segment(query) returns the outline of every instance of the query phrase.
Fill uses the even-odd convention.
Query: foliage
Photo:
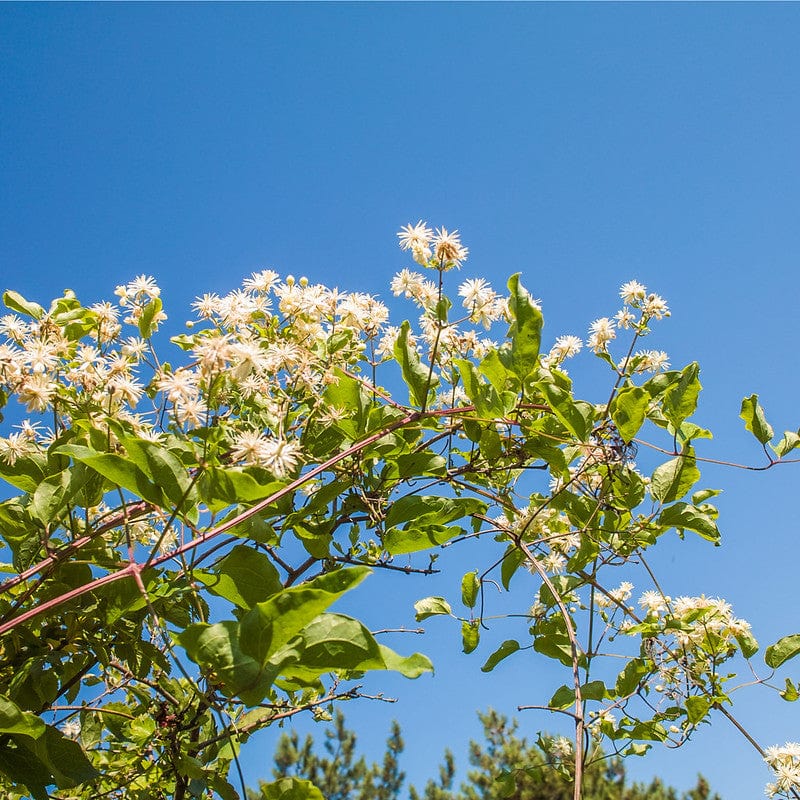
[[[573,795],[578,798],[591,754],[601,742],[615,754],[643,754],[655,741],[679,747],[715,713],[731,719],[732,677],[759,650],[749,626],[720,598],[668,596],[649,569],[649,551],[671,530],[719,543],[714,489],[702,488],[697,444],[712,434],[692,421],[701,388],[697,363],[670,370],[665,353],[635,349],[653,323],[669,315],[665,300],[633,281],[622,287],[623,310],[592,322],[587,345],[608,368],[609,383],[590,399],[579,397],[563,363],[583,346],[577,336],[558,336],[546,351],[541,308],[514,274],[503,298],[482,279],[466,280],[457,288],[463,310],[458,318],[445,279],[468,255],[456,233],[419,224],[402,229],[399,243],[434,280],[406,268],[393,279],[391,290],[416,304],[420,323],[390,326],[387,306],[367,294],[347,294],[264,270],[224,297],[206,293],[193,305],[200,320],[166,343],[159,331],[166,317],[156,282],[145,275],[117,288],[117,301],[83,305],[69,290],[46,308],[9,290],[2,296],[9,313],[0,320],[0,407],[15,398],[31,416],[0,438],[0,477],[17,493],[0,504],[0,537],[9,576],[0,586],[0,790],[8,797],[235,798],[237,752],[254,731],[301,712],[326,713],[337,700],[359,696],[358,678],[368,670],[395,670],[412,679],[432,668],[425,655],[398,655],[357,620],[329,609],[375,570],[432,573],[436,547],[481,537],[494,547],[487,561],[454,582],[454,598],[422,598],[416,615],[454,617],[467,652],[480,650],[480,630],[491,621],[485,583],[530,580],[537,599],[517,636],[481,659],[487,673],[505,659],[535,654],[564,664],[566,680],[543,705],[569,715],[574,722]],[[778,443],[756,394],[744,399],[740,416],[773,467],[800,445],[800,435],[788,430]],[[776,775],[772,793],[795,793],[799,745],[765,754]],[[766,685],[774,670],[800,651],[792,633],[766,650],[767,674],[748,681]],[[288,777],[269,790],[277,796],[303,795],[304,788]],[[646,449],[653,468],[643,472],[632,461],[636,449]],[[637,572],[648,587],[634,605],[630,578]],[[610,351],[619,332],[630,338],[619,356]],[[508,325],[500,345],[484,333]],[[786,677],[785,700],[797,699],[797,687]]]
[[[565,761],[571,754],[571,743],[562,737],[541,735],[535,745],[518,736],[518,724],[491,710],[479,715],[483,728],[484,742],[470,742],[469,762],[471,766],[465,783],[454,790],[456,764],[451,751],[446,751],[438,780],[428,780],[422,793],[410,786],[407,795],[413,800],[566,800],[572,796],[572,783],[568,774],[564,774]],[[368,765],[363,755],[356,758],[356,734],[345,727],[343,714],[335,714],[333,730],[325,731],[325,755],[317,754],[312,736],[307,736],[301,745],[296,732],[282,734],[277,745],[273,774],[276,779],[306,780],[320,788],[324,797],[333,800],[399,800],[404,776],[398,769],[398,760],[404,749],[399,727],[393,723],[382,762]],[[656,778],[648,784],[628,784],[623,760],[618,757],[606,758],[598,748],[587,766],[584,779],[584,800],[678,800],[679,793]],[[681,800],[720,800],[718,795],[712,795],[705,778],[699,777],[694,788],[680,795]],[[250,800],[259,800],[267,795],[272,785],[262,782],[261,792],[249,792]]]

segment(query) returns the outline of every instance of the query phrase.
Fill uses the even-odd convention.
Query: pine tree
[[[554,736],[540,735],[534,744],[518,734],[518,723],[491,709],[479,715],[483,728],[484,742],[470,742],[468,779],[455,789],[456,762],[449,749],[445,751],[438,778],[429,780],[421,791],[412,786],[408,790],[409,800],[572,800],[573,791],[568,768],[553,757]],[[404,776],[398,765],[404,746],[399,725],[393,721],[382,762],[368,764],[364,756],[356,757],[357,738],[354,732],[346,728],[343,715],[337,711],[332,729],[325,732],[324,755],[317,754],[310,734],[300,746],[297,733],[282,734],[276,748],[274,778],[296,777],[313,781],[327,800],[400,800]],[[711,793],[708,782],[700,775],[694,788],[682,794],[655,777],[649,784],[627,784],[623,760],[594,750],[584,770],[583,800],[720,800],[719,796]],[[263,781],[259,793],[249,792],[251,800],[267,797]]]

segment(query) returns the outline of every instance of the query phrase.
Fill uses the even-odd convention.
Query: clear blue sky
[[[488,276],[499,286],[515,270],[543,302],[549,333],[583,332],[592,318],[615,311],[619,283],[634,277],[667,297],[674,313],[651,343],[669,351],[673,365],[699,359],[705,388],[700,416],[718,435],[701,453],[757,463],[759,452],[737,418],[741,397],[758,390],[776,429],[800,425],[796,339],[800,242],[800,4],[708,4],[621,4],[1,5],[0,16],[0,282],[42,302],[69,286],[89,301],[109,296],[115,285],[143,272],[157,276],[176,324],[195,293],[232,289],[244,275],[263,267],[387,296],[388,280],[406,262],[394,242],[399,225],[419,219],[460,229],[471,254],[462,276]],[[797,629],[797,468],[786,467],[763,475],[709,469],[705,483],[727,489],[721,500],[723,548],[693,542],[665,553],[660,564],[669,592],[727,596],[765,644]],[[408,637],[394,646],[430,652],[438,665],[437,677],[369,683],[399,697],[398,705],[354,704],[346,710],[375,756],[393,715],[403,723],[407,744],[405,767],[415,781],[433,774],[445,742],[464,761],[466,739],[479,733],[473,710],[493,705],[506,712],[547,698],[558,678],[534,658],[509,659],[490,681],[479,673],[481,656],[461,657],[454,630],[434,619],[426,637]],[[684,789],[701,769],[727,800],[761,796],[767,775],[754,752],[719,720],[685,749],[631,765],[636,776],[658,773]],[[445,585],[374,575],[364,590],[377,628],[410,623],[412,601],[430,593],[456,594],[456,575]],[[740,715],[766,745],[800,738],[796,709],[754,689]],[[265,776],[273,738],[265,735],[245,752],[248,779]],[[526,711],[522,727],[531,734],[551,722]],[[459,566],[471,566],[472,553],[452,556]]]

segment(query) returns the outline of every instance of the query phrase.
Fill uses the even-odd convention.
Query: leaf
[[[514,545],[510,545],[505,552],[501,566],[501,580],[505,589],[508,590],[511,579],[526,558],[525,553],[519,548]]]
[[[367,628],[359,621],[348,616],[332,613],[325,613],[318,616],[301,631],[298,642],[291,644],[297,652],[297,668],[302,672],[310,671],[318,675],[327,672],[362,672],[370,670],[390,670],[398,672],[407,678],[415,678],[426,672],[432,671],[430,660],[418,653],[404,658],[389,648],[379,644]],[[288,669],[290,675],[293,670],[291,665]]]
[[[462,648],[464,653],[468,654],[474,651],[478,646],[480,635],[480,630],[478,622],[474,620],[470,621],[464,620],[461,625],[462,639]]]
[[[800,696],[797,687],[789,678],[785,678],[785,689],[778,694],[787,702],[795,702]]]
[[[9,309],[33,318],[39,320],[44,316],[45,312],[44,308],[36,303],[31,301],[27,301],[23,296],[16,292],[11,290],[6,290],[3,295],[3,302]]]
[[[423,366],[416,349],[409,341],[410,322],[404,320],[394,347],[394,356],[400,365],[403,379],[409,389],[410,399],[411,404],[424,408],[427,404],[428,395],[438,384],[438,379],[432,372],[431,368]]]
[[[543,381],[536,384],[543,394],[558,420],[580,441],[585,441],[592,424],[594,416],[594,408],[589,404],[582,401],[575,401],[570,392],[548,381]]]
[[[17,734],[22,734],[36,739],[43,734],[45,729],[45,724],[38,716],[22,710],[7,697],[0,695],[0,733]]]
[[[452,610],[449,604],[444,598],[431,596],[420,600],[414,604],[416,621],[422,621],[432,616],[439,615],[452,615]]]
[[[270,783],[261,782],[259,786],[261,793],[261,800],[325,800],[320,790],[310,781],[293,777],[286,777]]]
[[[575,688],[563,685],[558,689],[550,700],[548,704],[550,708],[561,709],[565,709],[575,702]],[[609,693],[606,687],[602,681],[596,680],[581,685],[581,696],[583,700],[594,700],[599,701],[609,697]]]
[[[405,495],[392,504],[386,516],[386,532],[383,537],[384,548],[392,555],[414,552],[440,545],[453,538],[464,533],[464,528],[460,526],[448,526],[447,523],[478,513],[483,513],[486,509],[486,504],[473,498],[448,498],[437,496]]]
[[[632,694],[637,688],[642,680],[650,671],[646,663],[640,658],[633,658],[628,663],[623,670],[619,674],[616,681],[615,690],[618,697],[623,698]]]
[[[368,414],[371,403],[370,396],[361,383],[337,367],[334,371],[335,380],[325,388],[324,397],[326,404],[345,411],[346,416],[336,425],[354,439],[366,430]]]
[[[654,499],[663,503],[668,503],[683,497],[700,478],[700,473],[695,464],[694,451],[690,446],[684,449],[683,454],[657,467],[652,476],[650,490]]]
[[[263,664],[280,648],[342,595],[359,584],[370,572],[369,568],[358,566],[324,574],[303,585],[284,590],[257,605],[242,618],[241,625],[242,639],[245,643],[247,652],[252,654]]]
[[[767,665],[773,669],[782,665],[782,664],[800,654],[800,634],[793,634],[780,639],[774,644],[767,647],[764,658]]]
[[[196,502],[196,493],[186,467],[174,453],[159,443],[133,437],[125,437],[121,439],[131,459],[156,485],[160,486],[166,496],[175,506],[184,508]]]
[[[685,705],[687,714],[687,718],[689,722],[696,725],[705,718],[711,706],[711,702],[707,697],[694,696],[686,698]]]
[[[398,456],[394,462],[396,464],[398,477],[402,479],[419,476],[444,476],[447,472],[447,461],[442,455],[421,451]]]
[[[708,514],[704,513],[694,506],[683,502],[678,502],[663,509],[658,519],[659,524],[682,530],[690,530],[698,534],[703,538],[716,544],[720,541],[721,535],[714,520]]]
[[[800,447],[800,430],[796,433],[791,431],[786,431],[780,441],[772,448],[779,458],[782,458],[796,448]]]
[[[162,300],[158,297],[155,297],[143,308],[138,323],[138,327],[140,335],[143,339],[149,338],[152,334],[157,326],[156,318],[163,306]]]
[[[543,321],[542,313],[534,304],[529,292],[521,285],[518,272],[510,277],[507,284],[510,292],[509,306],[512,322],[507,335],[511,340],[510,347],[504,360],[505,366],[523,380],[535,369],[539,354]]]
[[[78,445],[62,445],[52,452],[71,456],[74,460],[86,465],[113,483],[129,491],[139,497],[158,506],[163,506],[164,498],[161,488],[152,481],[130,460],[117,454],[105,453],[98,453],[90,448]]]
[[[237,545],[218,565],[215,573],[195,572],[195,577],[207,586],[212,593],[228,600],[238,607],[248,610],[258,603],[283,590],[278,572],[267,555],[245,545]]]
[[[260,702],[266,694],[272,681],[264,673],[262,663],[250,653],[244,652],[240,636],[240,625],[233,621],[223,621],[212,625],[205,623],[198,623],[191,625],[175,636],[176,641],[182,646],[193,661],[211,673],[208,677],[222,685],[229,696],[239,696],[244,700],[253,704]]]
[[[628,444],[635,437],[645,420],[647,409],[651,401],[650,394],[643,388],[631,385],[623,388],[619,391],[612,402],[610,409],[611,416],[623,440]]]
[[[766,420],[763,409],[759,403],[757,394],[753,394],[748,398],[743,398],[739,417],[745,422],[745,426],[758,440],[762,444],[766,444],[773,438],[774,434],[773,429]]]
[[[692,362],[681,371],[678,380],[669,387],[663,397],[662,406],[665,416],[676,429],[680,427],[683,421],[692,415],[696,409],[699,392],[702,388],[698,378],[699,372],[699,366],[696,362]]]
[[[492,671],[497,665],[501,661],[520,649],[519,643],[515,640],[505,640],[495,652],[491,654],[485,663],[481,668],[481,671],[487,673]]]
[[[477,575],[477,570],[471,572],[467,572],[462,579],[461,586],[462,600],[463,604],[469,608],[474,608],[480,586]]]
[[[48,525],[53,521],[62,505],[70,480],[70,471],[62,471],[43,480],[36,488],[31,498],[29,509],[32,516],[40,521],[44,525]]]
[[[750,632],[745,632],[735,636],[736,640],[739,645],[743,655],[746,658],[750,658],[758,652],[759,646],[757,641]]]

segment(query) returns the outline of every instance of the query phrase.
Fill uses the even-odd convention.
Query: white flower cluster
[[[415,261],[420,265],[445,270],[454,268],[460,268],[462,262],[466,260],[468,255],[468,249],[461,244],[459,232],[455,230],[449,233],[444,227],[437,228],[435,232],[424,222],[420,220],[416,225],[409,224],[402,227],[398,234],[400,247],[404,250],[410,250]]]
[[[764,760],[775,774],[776,780],[766,785],[765,792],[768,797],[773,797],[779,795],[789,796],[791,792],[800,790],[800,743],[794,742],[788,742],[782,746],[770,746],[764,752]]]
[[[633,329],[640,335],[644,335],[648,332],[647,325],[651,319],[662,319],[670,315],[666,301],[657,294],[647,292],[647,288],[637,281],[629,281],[622,285],[619,294],[625,305],[613,318],[603,317],[596,320],[590,326],[587,345],[596,354],[608,352],[608,343],[617,337],[617,328]],[[664,370],[668,368],[667,355],[660,351],[639,351],[633,358],[639,372]]]

